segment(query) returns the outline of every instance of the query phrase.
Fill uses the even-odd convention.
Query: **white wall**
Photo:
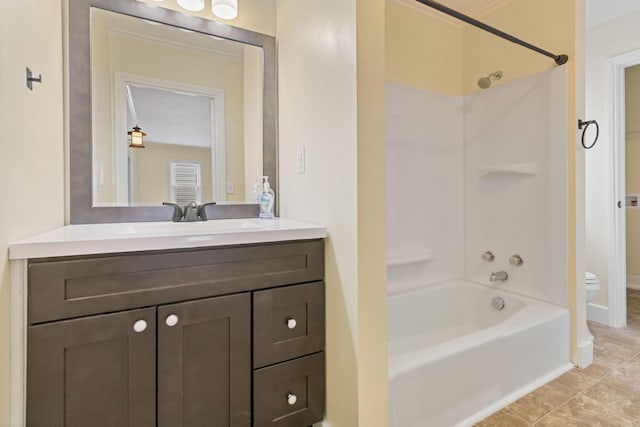
[[[384,0],[333,0],[319,1],[278,0],[277,23],[279,70],[279,155],[281,215],[327,225],[328,237],[325,243],[327,404],[325,425],[334,427],[381,426],[387,425],[386,312],[384,146]],[[306,146],[306,173],[298,174],[296,170],[296,152],[299,145]]]
[[[585,153],[586,163],[585,177],[586,195],[586,268],[598,276],[601,283],[601,289],[594,303],[608,307],[608,248],[610,236],[608,228],[609,190],[611,182],[609,159],[611,143],[611,125],[607,111],[608,99],[607,86],[608,82],[607,71],[607,63],[608,59],[640,48],[640,11],[639,11],[588,29],[586,35],[586,98],[585,117],[590,120],[594,119],[598,121],[601,129],[600,138],[596,146]]]
[[[491,272],[506,270],[510,279],[504,284],[494,283],[502,288],[548,301],[567,307],[567,161],[565,144],[567,131],[567,102],[566,67],[557,67],[552,70],[517,80],[465,97],[464,115],[465,145],[465,216],[466,278],[488,285]],[[518,268],[509,264],[508,260],[514,253],[524,258],[524,264]],[[490,249],[497,259],[491,263],[482,261],[481,254]]]
[[[357,177],[356,129],[355,3],[351,1],[333,0],[318,2],[302,2],[298,0],[278,0],[277,21],[279,73],[279,163],[280,215],[326,225],[328,229],[325,252],[327,363],[327,421],[336,426],[357,426],[357,363],[356,356],[358,291],[357,282]],[[306,173],[301,175],[296,172],[296,149],[300,144],[306,147]]]
[[[10,286],[7,246],[15,241],[64,224],[64,169],[62,67],[62,6],[60,0],[2,1],[0,3],[0,165],[1,199],[4,204],[0,214],[0,427],[9,426],[10,405]],[[34,84],[34,91],[29,91],[25,84],[25,66],[30,67],[37,75],[41,73],[44,81],[40,84]]]
[[[448,96],[389,82],[386,86],[387,194],[387,256],[390,261],[416,257],[429,256],[431,260],[408,265],[392,266],[388,268],[388,293],[464,276],[464,193],[463,98],[458,96]]]

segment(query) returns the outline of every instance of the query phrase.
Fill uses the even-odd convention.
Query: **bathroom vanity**
[[[283,219],[270,220],[236,219],[194,223],[157,223],[72,225],[13,244],[10,249],[13,290],[13,372],[12,391],[13,425],[43,426],[129,425],[136,426],[308,426],[323,419],[325,395],[324,352],[324,228]]]

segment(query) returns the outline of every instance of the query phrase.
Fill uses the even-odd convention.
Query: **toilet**
[[[586,271],[585,274],[585,283],[586,299],[587,303],[592,302],[600,289],[600,283],[598,277],[594,274],[590,272]]]

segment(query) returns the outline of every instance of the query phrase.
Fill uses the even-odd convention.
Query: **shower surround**
[[[567,131],[566,71],[563,66],[558,68],[462,97],[442,95],[389,82],[386,90],[388,257],[393,266],[389,268],[389,292],[422,286],[446,280],[464,278],[488,285],[491,271],[506,270],[511,278],[500,286],[505,289],[566,307],[567,303]],[[525,260],[519,268],[508,264],[509,258],[516,253]],[[495,262],[484,262],[480,255],[489,250],[495,254]],[[422,263],[403,263],[410,258],[422,258]]]
[[[388,82],[386,90],[388,291],[390,295],[389,325],[397,323],[391,302],[424,290],[427,299],[433,290],[472,288],[448,285],[463,279],[472,286],[490,286],[503,293],[505,302],[520,298],[516,294],[534,298],[551,315],[548,323],[539,316],[523,316],[491,333],[483,324],[465,324],[465,332],[450,341],[438,342],[436,347],[425,341],[390,355],[390,425],[398,427],[422,427],[446,420],[447,425],[469,425],[569,369],[569,317],[567,308],[567,114],[566,69],[558,68],[462,97],[447,96]],[[494,382],[484,368],[469,372],[470,363],[487,357],[502,366],[520,367],[526,375],[497,371],[509,387]],[[456,299],[479,305],[468,310],[491,310],[491,300],[460,293],[441,297],[437,309],[455,311]],[[431,387],[428,376],[419,375],[434,369],[438,371],[438,384],[457,384],[457,401],[441,402],[438,388]],[[451,327],[444,319],[455,319],[463,314],[453,312],[438,319],[438,326],[416,322],[406,326],[420,334],[433,328],[445,330]],[[489,276],[499,270],[509,274],[508,281],[491,283]],[[407,388],[421,390],[414,405],[406,400]],[[425,401],[440,401],[435,409],[420,413]],[[521,266],[511,265],[508,259],[517,254],[525,261]],[[490,398],[479,399],[475,390],[491,390]],[[496,256],[492,263],[480,258],[488,250]],[[462,346],[467,362],[459,365]],[[415,310],[431,310],[422,303]],[[458,375],[466,368],[462,384]],[[486,348],[496,348],[488,357]],[[465,395],[465,383],[471,387]],[[516,331],[530,331],[523,335]]]

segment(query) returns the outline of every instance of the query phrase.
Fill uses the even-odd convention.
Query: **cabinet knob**
[[[146,330],[147,326],[147,322],[146,321],[141,319],[142,320],[138,320],[134,323],[133,328],[135,332],[140,333]]]
[[[178,316],[174,314],[171,314],[167,316],[165,320],[167,326],[171,327],[175,326],[178,322]]]
[[[291,393],[290,392],[287,396],[287,401],[290,406],[292,406],[296,404],[297,400],[297,396]]]
[[[293,329],[297,326],[297,321],[293,318],[288,318],[286,322],[288,328],[292,330]]]

